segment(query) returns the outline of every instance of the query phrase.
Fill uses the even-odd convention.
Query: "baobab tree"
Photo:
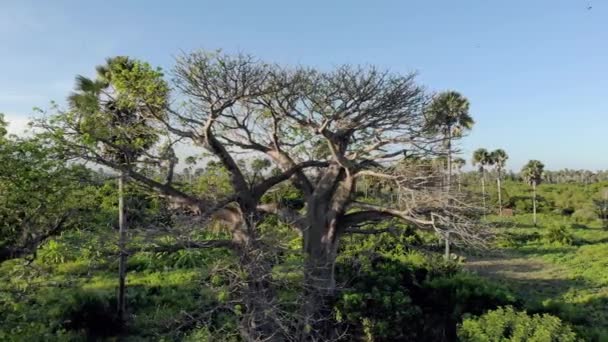
[[[482,190],[482,200],[484,211],[487,207],[486,204],[485,183],[485,179],[486,167],[492,165],[493,161],[489,152],[484,148],[480,148],[473,152],[472,165],[477,166],[480,174],[480,178]]]
[[[444,139],[444,145],[447,162],[447,181],[446,185],[448,193],[450,191],[451,183],[452,166],[453,140],[462,137],[464,133],[472,128],[474,124],[474,120],[469,113],[469,101],[459,93],[455,91],[446,91],[435,96],[426,111],[428,129],[435,134],[440,134]]]
[[[537,186],[542,182],[544,174],[544,164],[537,160],[530,160],[522,169],[521,173],[522,177],[526,183],[532,186],[533,192],[533,221],[535,227],[537,224]]]
[[[498,200],[499,214],[502,215],[502,191],[501,184],[502,174],[504,170],[508,156],[504,150],[500,149],[497,149],[490,153],[490,157],[494,166],[496,173],[497,188]]]
[[[81,142],[100,156],[120,166],[118,181],[118,206],[119,246],[120,252],[119,269],[118,315],[121,320],[125,321],[126,307],[125,295],[127,250],[127,220],[124,195],[124,190],[128,177],[127,172],[123,169],[128,168],[159,139],[146,114],[153,105],[162,109],[168,89],[160,73],[151,69],[147,65],[126,57],[114,57],[107,60],[105,64],[97,67],[97,79],[91,79],[77,75],[75,90],[68,98],[70,120],[78,125],[79,132],[85,137]],[[138,77],[144,76],[148,78],[139,82],[140,87],[147,86],[145,97],[135,95],[124,81],[129,74],[134,74]]]
[[[341,237],[348,234],[381,232],[373,229],[373,223],[396,217],[416,227],[452,234],[454,240],[472,243],[480,241],[473,224],[466,217],[471,208],[459,200],[448,200],[445,192],[437,188],[434,176],[394,166],[405,154],[408,158],[433,156],[439,136],[429,136],[425,113],[428,97],[416,82],[413,74],[401,75],[370,68],[342,66],[328,72],[305,68],[283,68],[258,61],[251,56],[196,52],[179,57],[174,70],[174,88],[178,96],[187,100],[183,107],[147,105],[146,116],[182,141],[206,149],[228,173],[232,192],[224,198],[211,200],[185,191],[168,182],[160,182],[141,173],[136,165],[117,162],[82,143],[83,139],[93,139],[66,113],[62,113],[52,122],[43,125],[60,145],[75,152],[77,156],[124,172],[132,179],[157,191],[173,203],[201,216],[223,221],[230,230],[231,239],[200,242],[183,241],[185,247],[226,247],[234,250],[246,275],[243,298],[245,311],[241,321],[241,332],[246,340],[274,339],[280,340],[282,336],[300,334],[302,340],[326,338],[331,328],[323,325],[330,313],[323,303],[335,290],[334,266]],[[272,279],[271,262],[263,257],[266,246],[261,241],[257,226],[268,215],[276,215],[300,232],[306,257],[303,274],[303,305],[297,328],[280,323],[281,317],[271,308],[277,300]],[[391,182],[394,189],[408,194],[407,199],[385,206],[358,202],[355,195],[356,183],[363,177]],[[304,208],[297,210],[278,203],[262,203],[261,198],[274,187],[288,180],[303,194]],[[279,171],[249,179],[243,165],[235,157],[244,153],[250,157],[268,159]],[[146,93],[146,87],[133,87],[133,97]],[[125,84],[138,84],[136,78],[126,78]]]

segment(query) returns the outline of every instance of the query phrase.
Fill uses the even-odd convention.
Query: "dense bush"
[[[392,341],[396,340],[429,341],[452,340],[456,338],[456,328],[464,313],[479,314],[502,305],[513,304],[516,300],[507,290],[478,277],[461,271],[456,263],[442,261],[440,257],[428,255],[405,248],[397,242],[407,237],[376,236],[364,239],[355,240],[346,246],[347,256],[340,258],[337,270],[339,279],[345,286],[335,305],[336,319],[345,326],[353,338],[360,338],[370,341]]]
[[[593,208],[589,208],[587,206],[577,210],[572,214],[572,218],[578,223],[589,223],[593,221],[598,219],[598,218],[597,214]]]
[[[546,232],[544,236],[544,240],[549,243],[563,245],[572,245],[574,242],[574,237],[571,231],[564,225],[555,225],[548,227]]]
[[[47,243],[38,251],[37,256],[41,262],[48,264],[59,264],[69,260],[74,260],[74,251],[67,245],[63,243],[56,240],[51,240]]]
[[[557,317],[546,314],[541,315],[537,314],[533,315],[529,315],[524,311],[515,311],[512,307],[508,306],[494,310],[478,317],[473,317],[465,319],[458,330],[458,337],[461,341],[480,342],[500,341],[527,342],[562,342],[577,341],[576,336],[569,326],[565,324]]]

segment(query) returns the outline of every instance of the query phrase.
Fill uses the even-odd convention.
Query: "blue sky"
[[[344,63],[377,65],[399,72],[418,71],[419,81],[431,90],[455,89],[469,98],[476,126],[463,143],[464,158],[468,160],[473,149],[480,147],[505,149],[511,157],[508,167],[517,170],[529,159],[541,159],[549,169],[570,168],[608,169],[608,158],[603,155],[608,142],[608,4],[602,1],[564,0],[457,1],[453,0],[385,1],[105,1],[26,1],[1,0],[0,5],[0,108],[18,127],[31,114],[33,106],[44,107],[52,100],[61,101],[70,92],[75,74],[92,74],[93,67],[112,55],[131,55],[169,69],[175,56],[184,51],[200,48],[247,52],[274,63],[311,65],[326,68]]]

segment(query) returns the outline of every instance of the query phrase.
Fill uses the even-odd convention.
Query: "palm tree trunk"
[[[458,191],[460,194],[462,190],[461,189],[461,172],[459,169],[457,177],[458,187]]]
[[[445,260],[449,260],[450,254],[450,232],[448,231],[445,236]]]
[[[502,215],[502,205],[501,186],[501,177],[500,173],[498,173],[497,182],[498,196],[499,214],[501,217]]]
[[[486,213],[485,212],[486,208],[486,204],[485,185],[485,174],[482,170],[481,178],[482,194],[482,199],[484,214],[484,218],[486,217]]]
[[[126,251],[127,229],[126,214],[124,198],[124,188],[126,180],[125,172],[121,171],[118,182],[119,204],[118,202],[119,220],[119,248],[120,252],[119,265],[119,280],[118,305],[118,316],[121,321],[125,322],[126,310],[125,292],[126,270],[126,266],[127,256]]]
[[[452,163],[451,142],[451,135],[452,134],[448,133],[448,139],[446,147],[447,147],[447,180],[446,191],[449,195],[450,191],[451,185]]]
[[[536,195],[536,182],[534,181],[532,182],[533,190],[533,223],[536,228],[537,222],[537,215],[536,213],[537,209],[537,205],[536,200],[537,202]]]

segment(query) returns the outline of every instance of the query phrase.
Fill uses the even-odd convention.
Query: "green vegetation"
[[[487,220],[493,224],[497,236],[495,244],[498,248],[490,253],[470,257],[467,268],[506,284],[523,302],[528,311],[549,313],[572,325],[578,335],[589,341],[602,341],[608,338],[608,312],[605,307],[608,302],[608,273],[605,268],[608,257],[608,233],[601,219],[601,210],[594,210],[594,202],[602,196],[607,183],[581,184],[573,183],[543,184],[538,187],[538,225],[534,227],[534,219],[530,213],[532,205],[528,186],[519,182],[507,181],[504,190],[508,194],[507,206],[515,211],[515,217],[490,216]],[[492,193],[491,201],[497,197]]]
[[[493,310],[475,319],[465,319],[458,333],[460,340],[465,341],[532,341],[536,342],[547,341],[561,341],[565,342],[576,341],[576,336],[568,326],[564,326],[558,318],[547,314],[540,315],[536,314],[531,316],[524,312],[517,312],[511,307],[507,307]]]
[[[258,61],[250,56],[197,51],[178,57],[170,84],[161,71],[142,61],[120,56],[108,59],[92,80],[79,75],[66,109],[54,104],[47,116],[33,123],[37,131],[28,137],[6,136],[6,122],[0,117],[0,341],[151,341],[314,341],[337,340],[388,341],[542,341],[607,340],[608,274],[605,269],[608,252],[608,185],[589,175],[583,183],[559,183],[560,173],[545,172],[543,163],[532,159],[519,174],[506,174],[507,152],[476,149],[472,161],[480,172],[461,173],[464,159],[455,157],[459,141],[473,125],[468,99],[453,90],[430,97],[411,75],[394,74],[370,68],[343,66],[327,71],[299,67],[292,69]],[[180,162],[178,143],[204,150]],[[492,177],[498,186],[486,187],[486,179]],[[457,170],[458,187],[454,187],[453,169]]]

